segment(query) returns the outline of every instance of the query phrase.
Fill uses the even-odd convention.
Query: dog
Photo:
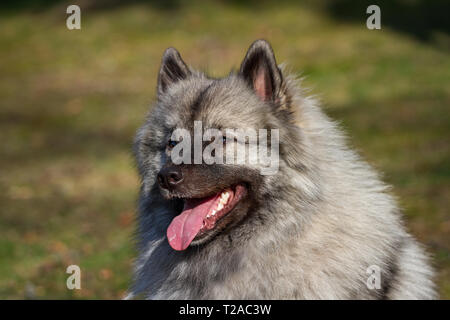
[[[141,183],[138,208],[137,245],[139,254],[136,260],[134,279],[128,298],[167,299],[434,299],[436,295],[429,259],[423,248],[406,232],[399,209],[388,188],[373,169],[348,147],[344,136],[336,123],[329,119],[314,100],[306,95],[300,81],[278,66],[271,46],[264,40],[257,40],[249,48],[239,70],[217,80],[186,65],[176,49],[168,48],[163,55],[157,83],[157,100],[136,135],[133,148]],[[195,123],[201,123],[203,132],[206,128],[263,129],[276,130],[280,140],[274,150],[278,153],[277,168],[269,174],[263,173],[264,164],[245,159],[239,163],[174,162],[173,152],[181,142],[173,139],[173,132],[179,128],[191,133],[195,131]],[[239,141],[215,135],[225,149],[235,151]],[[189,160],[195,157],[188,148],[181,153]],[[200,141],[200,149],[208,147],[205,141]]]

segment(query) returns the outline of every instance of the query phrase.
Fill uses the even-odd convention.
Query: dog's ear
[[[175,48],[170,47],[165,50],[163,55],[160,69],[158,79],[158,84],[157,86],[158,94],[162,94],[166,91],[167,87],[176,82],[180,80],[186,79],[190,73],[189,67],[185,64],[181,57],[179,53]]]
[[[280,90],[282,83],[282,74],[276,63],[275,57],[272,49],[269,43],[264,40],[256,40],[249,48],[240,68],[240,73],[259,97],[264,101],[272,101],[276,102],[279,98]]]

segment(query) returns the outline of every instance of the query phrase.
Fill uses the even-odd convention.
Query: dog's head
[[[291,111],[285,107],[288,103],[284,90],[282,73],[278,67],[271,46],[263,40],[257,40],[249,49],[238,72],[221,79],[213,79],[187,66],[176,49],[169,48],[164,53],[158,79],[157,102],[145,124],[138,133],[135,145],[140,173],[148,191],[157,186],[159,193],[176,207],[177,213],[167,229],[167,239],[174,250],[184,250],[190,245],[203,244],[245,222],[262,199],[260,189],[266,178],[262,171],[272,164],[263,163],[259,157],[263,138],[271,161],[280,153],[289,153],[290,149],[280,149],[274,135],[283,135],[288,148],[298,144],[291,139],[299,139],[297,130],[292,130]],[[245,156],[240,158],[239,150],[245,150]],[[281,134],[276,132],[283,127]]]

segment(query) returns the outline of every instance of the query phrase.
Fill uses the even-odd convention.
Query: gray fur
[[[313,99],[306,97],[297,80],[280,69],[282,80],[277,83],[274,103],[259,100],[240,72],[221,79],[213,79],[198,71],[187,69],[181,76],[177,74],[158,88],[158,99],[135,138],[134,149],[142,183],[139,204],[139,223],[137,232],[139,256],[136,262],[135,280],[128,297],[143,297],[153,299],[425,299],[436,298],[432,277],[433,273],[423,249],[405,230],[397,204],[372,168],[347,146],[343,135],[335,123],[324,114]],[[190,126],[195,118],[212,127],[241,128],[280,128],[280,167],[277,175],[257,176],[257,167],[247,166],[240,168],[254,174],[258,184],[256,199],[258,205],[253,208],[251,217],[202,246],[192,246],[184,251],[173,251],[166,238],[166,229],[178,210],[171,199],[163,198],[156,182],[156,175],[168,159],[164,146],[173,128]],[[366,271],[372,264],[381,267],[381,289],[368,289],[366,282],[369,276]],[[261,47],[270,54],[269,45],[260,39],[250,48]],[[165,53],[174,56],[176,49]]]

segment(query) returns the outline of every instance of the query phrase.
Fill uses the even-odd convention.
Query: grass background
[[[230,68],[237,68],[251,42],[260,37],[272,42],[279,62],[287,62],[291,70],[306,77],[305,85],[311,87],[311,94],[318,94],[327,113],[342,123],[353,144],[368,161],[383,173],[403,207],[408,228],[430,250],[437,273],[436,281],[442,298],[450,299],[450,205],[449,170],[450,37],[445,15],[450,11],[444,1],[378,1],[382,11],[382,30],[369,31],[365,26],[367,2],[331,1],[230,1],[130,1],[70,1],[81,6],[82,29],[69,31],[65,24],[67,3],[59,1],[22,1],[0,5],[0,177],[0,298],[121,298],[130,282],[132,260],[135,255],[132,238],[138,181],[131,155],[131,141],[155,94],[156,77],[162,52],[167,46],[175,46],[187,62],[216,76],[226,75]],[[82,272],[82,290],[67,290],[65,268],[71,264],[80,265]]]

